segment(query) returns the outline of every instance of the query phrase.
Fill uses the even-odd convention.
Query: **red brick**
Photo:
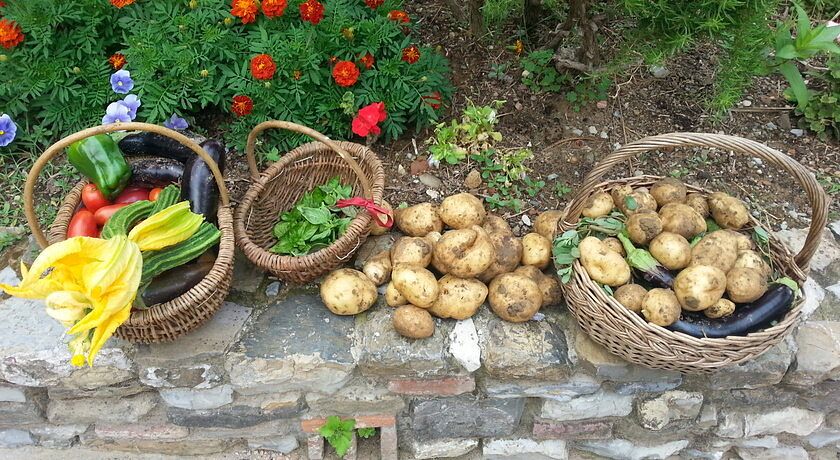
[[[381,415],[365,415],[345,418],[355,418],[357,428],[364,428],[371,427],[378,428],[382,427],[395,426],[396,420],[394,415]],[[319,428],[326,423],[326,418],[319,418],[317,419],[309,419],[301,421],[301,430],[307,433],[317,433]]]
[[[389,381],[388,388],[392,393],[416,396],[453,396],[474,391],[475,387],[475,379],[471,376],[457,376],[437,379],[402,379]]]
[[[590,439],[606,439],[612,437],[613,422],[602,420],[588,420],[569,422],[554,421],[550,420],[538,418],[534,420],[533,431],[534,437],[538,439],[562,439],[567,440]]]

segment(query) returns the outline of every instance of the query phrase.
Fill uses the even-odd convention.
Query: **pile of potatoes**
[[[772,270],[763,257],[755,251],[750,237],[739,232],[750,220],[748,211],[743,202],[723,192],[712,193],[708,198],[696,193],[688,193],[684,184],[677,179],[667,178],[656,182],[650,189],[640,188],[634,189],[626,185],[593,195],[585,205],[582,215],[594,218],[609,215],[616,208],[626,216],[626,232],[635,247],[645,249],[668,271],[677,272],[671,287],[657,286],[649,290],[633,281],[630,265],[625,259],[625,249],[617,238],[611,237],[602,240],[592,236],[584,238],[579,245],[581,263],[593,281],[615,288],[614,298],[631,311],[642,314],[648,321],[661,326],[668,326],[679,320],[682,311],[702,312],[709,318],[723,318],[735,312],[736,305],[755,301],[765,293]],[[707,233],[707,217],[712,218],[721,229]],[[702,236],[693,246],[689,241]]]
[[[373,306],[377,297],[377,286],[387,285],[384,294],[386,304],[396,308],[393,318],[395,330],[408,338],[425,338],[433,335],[435,326],[432,316],[462,320],[472,317],[488,298],[491,309],[502,319],[513,322],[529,321],[542,307],[557,303],[561,296],[559,279],[542,271],[550,265],[554,232],[561,214],[558,210],[545,212],[536,219],[533,232],[518,239],[504,219],[487,214],[480,199],[466,192],[446,197],[439,206],[429,202],[395,210],[395,224],[404,235],[395,241],[391,249],[374,255],[367,260],[361,272],[349,269],[338,270],[327,276],[321,286],[321,297],[327,307],[334,313],[341,315],[357,314]]]

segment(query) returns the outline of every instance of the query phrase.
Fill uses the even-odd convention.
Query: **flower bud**
[[[4,54],[0,54],[0,62],[4,62],[8,61],[8,56]]]
[[[81,73],[81,69],[77,66],[75,67],[73,67],[72,72],[75,74],[79,74]]]
[[[182,31],[186,30],[186,26],[182,24],[180,25],[179,26],[179,30]]]
[[[209,76],[209,71],[206,69],[202,69],[200,72],[200,76],[203,78],[205,78]]]
[[[195,9],[198,7],[198,0],[191,0],[189,3],[189,8],[194,10]]]
[[[263,83],[265,88],[270,88],[271,86],[271,82],[267,81]]]
[[[421,82],[424,82],[428,80],[428,77],[426,76],[422,76],[420,79]]]
[[[233,23],[233,19],[230,17],[228,17],[224,19],[224,24],[227,26],[231,26]]]

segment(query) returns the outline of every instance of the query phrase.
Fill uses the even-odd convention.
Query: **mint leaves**
[[[319,432],[335,450],[338,457],[343,457],[351,445],[353,431],[356,423],[355,419],[348,419],[343,421],[337,416],[329,416],[325,424],[319,428]]]

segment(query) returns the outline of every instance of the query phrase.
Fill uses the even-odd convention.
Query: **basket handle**
[[[577,222],[584,207],[585,202],[603,180],[603,176],[614,166],[621,162],[631,159],[642,153],[662,148],[689,146],[712,147],[757,157],[786,171],[800,184],[807,194],[812,211],[811,225],[803,247],[793,260],[801,269],[806,270],[820,243],[822,232],[827,222],[828,205],[829,200],[825,192],[812,175],[806,168],[785,154],[758,142],[735,136],[704,133],[670,133],[645,138],[626,144],[608,155],[594,166],[592,170],[584,179],[582,186],[567,207],[567,212],[561,224],[563,230],[569,229]]]
[[[35,212],[34,199],[34,188],[38,177],[47,163],[71,144],[95,135],[119,131],[144,131],[162,135],[179,142],[189,148],[201,158],[209,167],[218,186],[221,201],[224,206],[230,206],[229,194],[224,182],[223,176],[214,160],[197,144],[181,133],[161,126],[147,123],[133,122],[124,123],[118,122],[111,124],[97,126],[83,130],[65,137],[48,148],[36,161],[29,172],[24,186],[24,210],[29,226],[36,241],[41,248],[46,248],[49,243],[45,237]]]
[[[251,174],[253,180],[257,180],[260,175],[255,156],[256,139],[263,131],[274,128],[288,130],[306,135],[326,145],[341,157],[351,168],[360,180],[364,195],[372,201],[373,197],[370,182],[358,163],[354,158],[336,143],[321,133],[311,128],[287,121],[279,120],[270,120],[259,124],[251,131],[248,137],[245,152]]]

